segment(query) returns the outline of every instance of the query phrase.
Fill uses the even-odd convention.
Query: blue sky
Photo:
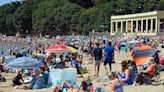
[[[15,1],[21,1],[19,0],[0,0],[0,5],[2,5],[8,3]]]

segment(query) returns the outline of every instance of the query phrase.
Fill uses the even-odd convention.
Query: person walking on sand
[[[114,60],[114,47],[112,45],[111,41],[109,41],[107,46],[104,47],[104,52],[105,56],[104,61],[104,67],[107,73],[112,70],[112,64]],[[106,65],[109,64],[109,70],[108,70]]]
[[[99,72],[100,66],[102,58],[102,49],[100,48],[98,43],[96,43],[96,49],[95,47],[94,51],[93,55],[94,53],[95,63],[95,75],[93,75],[98,77],[99,75],[98,76]]]

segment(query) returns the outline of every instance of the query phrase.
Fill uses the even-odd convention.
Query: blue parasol
[[[37,59],[35,59],[28,57],[20,57],[16,59],[15,59],[7,64],[6,66],[10,68],[19,69],[27,69],[36,68],[42,65],[41,61],[40,63]]]

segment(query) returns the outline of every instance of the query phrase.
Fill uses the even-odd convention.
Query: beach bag
[[[95,90],[95,92],[105,92],[105,88],[97,87]]]
[[[88,70],[81,67],[79,67],[79,71],[80,73],[78,74],[84,74],[88,73]]]
[[[0,82],[6,82],[6,79],[4,77],[3,78],[1,74],[0,77]]]
[[[82,81],[82,84],[81,85],[84,91],[87,91],[88,86],[86,82]]]

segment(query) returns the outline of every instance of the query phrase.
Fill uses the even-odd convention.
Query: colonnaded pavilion
[[[164,35],[164,11],[153,11],[151,12],[139,13],[135,14],[119,15],[115,16],[111,16],[111,29],[110,34],[113,35],[114,35],[119,32],[119,33],[130,34],[135,34],[139,36],[147,36],[156,35],[161,34],[159,35]]]

